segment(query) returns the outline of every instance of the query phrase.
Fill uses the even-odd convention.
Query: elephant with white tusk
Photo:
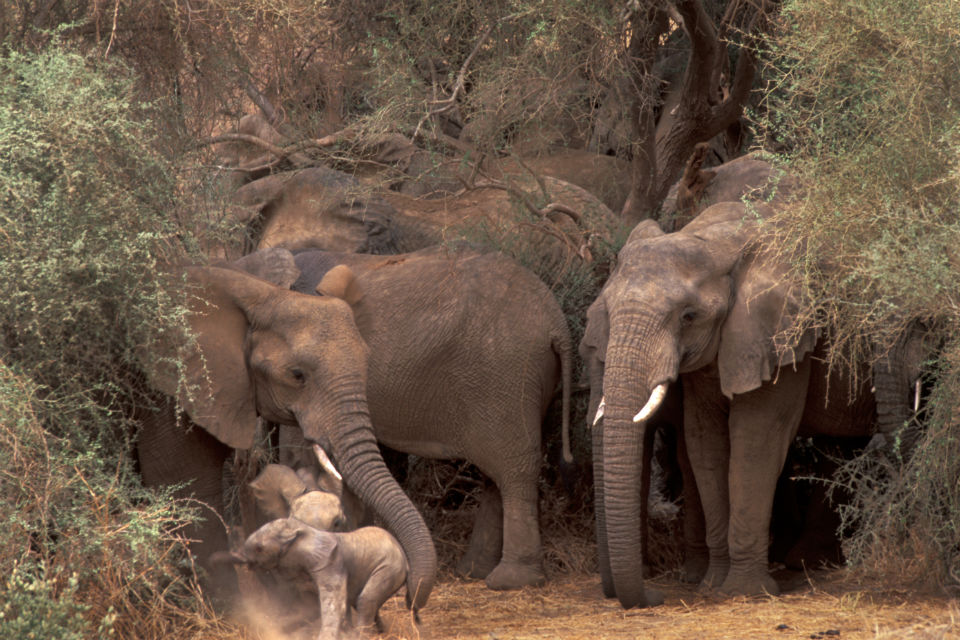
[[[187,268],[181,277],[192,292],[190,322],[196,341],[177,346],[185,364],[181,380],[172,352],[142,354],[149,381],[158,392],[158,410],[143,410],[138,442],[138,459],[144,482],[149,486],[176,484],[180,495],[191,497],[223,514],[222,464],[233,449],[249,449],[254,441],[258,418],[299,429],[306,440],[320,444],[336,458],[345,483],[382,521],[402,545],[410,564],[408,592],[416,609],[426,604],[435,579],[437,559],[431,535],[419,512],[393,478],[381,457],[372,426],[367,395],[370,348],[358,331],[349,303],[334,296],[305,295],[288,290],[299,273],[288,250],[278,250],[244,258],[240,264]],[[208,517],[187,533],[200,565],[213,573],[213,585],[221,585],[225,597],[237,593],[233,568],[212,566],[208,561],[214,551],[227,548],[227,537],[220,518]],[[240,269],[252,270],[270,281],[248,274]]]
[[[378,441],[395,450],[428,458],[467,460],[477,466],[496,485],[483,496],[484,505],[499,517],[478,517],[468,551],[460,565],[461,572],[485,579],[489,588],[510,589],[544,582],[538,513],[538,477],[541,464],[541,422],[559,387],[562,410],[563,453],[569,458],[569,408],[572,347],[565,317],[552,293],[534,274],[503,255],[438,247],[392,257],[308,251],[295,255],[303,275],[294,285],[295,290],[321,293],[323,298],[338,297],[348,302],[359,333],[369,346],[371,356],[367,389],[371,418]]]
[[[668,385],[682,385],[684,440],[704,513],[708,562],[702,586],[740,594],[779,593],[766,567],[773,492],[789,446],[796,435],[865,436],[872,432],[876,415],[874,399],[867,388],[856,388],[834,371],[829,380],[820,354],[824,346],[815,330],[793,331],[803,302],[790,276],[788,260],[759,244],[759,219],[769,214],[767,207],[726,201],[709,207],[679,231],[666,234],[652,221],[638,224],[620,253],[616,269],[589,310],[582,348],[591,378],[591,420],[603,401],[603,418],[594,429],[594,463],[599,558],[605,594],[617,596],[624,607],[656,605],[663,597],[643,583],[638,500],[646,423]]]

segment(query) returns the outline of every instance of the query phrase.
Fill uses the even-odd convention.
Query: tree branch
[[[412,136],[412,141],[417,138],[424,124],[429,120],[451,109],[455,106],[460,93],[465,88],[465,78],[471,63],[482,46],[489,37],[494,29],[500,23],[500,19],[489,26],[487,30],[483,33],[471,52],[466,59],[460,69],[451,94],[448,98],[431,101],[437,107],[428,111],[419,121]]]

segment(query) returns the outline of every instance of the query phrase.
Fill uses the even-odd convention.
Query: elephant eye
[[[681,316],[681,324],[684,326],[688,326],[696,320],[697,316],[696,312],[692,309],[688,309],[683,312]]]
[[[305,382],[306,377],[303,371],[297,368],[292,368],[290,372],[292,376],[297,382],[301,384]]]

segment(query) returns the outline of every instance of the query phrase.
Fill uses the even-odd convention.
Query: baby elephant
[[[408,569],[407,559],[398,541],[387,531],[378,527],[365,527],[352,532],[342,533],[321,531],[295,518],[281,518],[265,524],[249,536],[240,552],[219,552],[217,561],[244,564],[256,571],[273,572],[286,581],[297,581],[307,576],[317,592],[321,618],[321,631],[319,638],[339,638],[341,631],[350,628],[348,606],[355,610],[354,626],[366,632],[382,630],[379,615],[380,606],[404,584]]]
[[[317,490],[311,479],[306,479],[291,468],[281,464],[269,464],[249,485],[255,502],[260,512],[268,519],[294,517],[318,529],[326,531],[345,531],[352,528],[344,511],[341,499],[332,492]]]

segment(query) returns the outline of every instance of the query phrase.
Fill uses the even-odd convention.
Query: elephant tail
[[[564,319],[561,331],[556,331],[552,336],[552,348],[559,357],[561,373],[561,422],[562,456],[561,465],[571,465],[573,461],[570,442],[570,417],[572,374],[572,355],[573,351],[571,338]]]

